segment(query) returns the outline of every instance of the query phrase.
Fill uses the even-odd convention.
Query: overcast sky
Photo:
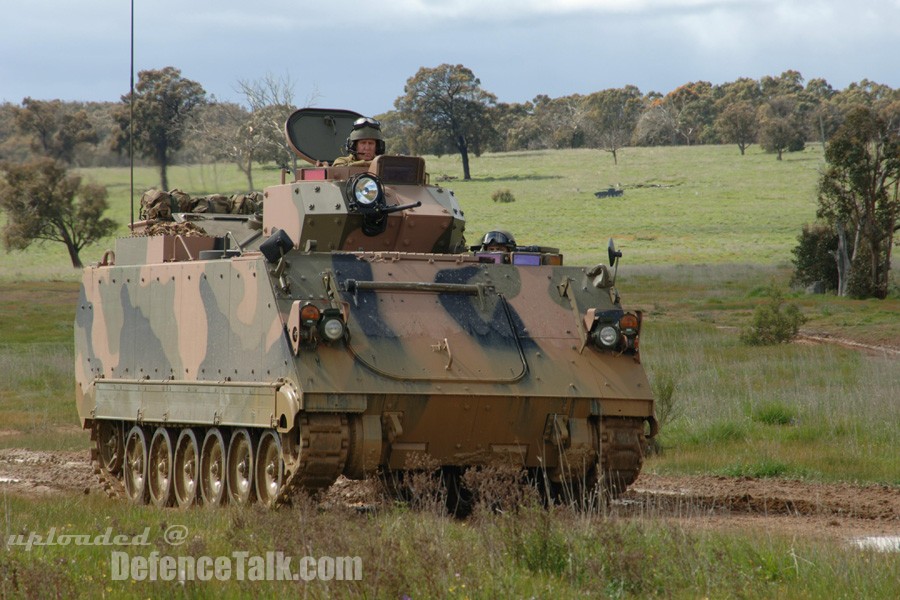
[[[311,2],[306,0],[135,0],[135,71],[173,66],[220,100],[241,101],[237,81],[257,81],[269,76],[292,81],[295,104],[348,109],[374,115],[391,109],[407,80],[420,68],[448,63],[466,65],[480,78],[482,87],[503,102],[525,102],[540,94],[556,97],[634,84],[643,92],[667,92],[686,82],[703,80],[718,84],[744,77],[758,78],[794,69],[806,79],[824,78],[837,90],[864,78],[900,89],[900,0],[388,0]],[[116,101],[130,89],[130,4],[128,0],[0,0],[0,101],[20,103],[23,98]]]

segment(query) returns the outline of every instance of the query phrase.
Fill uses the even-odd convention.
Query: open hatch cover
[[[355,112],[337,109],[303,108],[292,113],[285,123],[285,132],[289,145],[300,157],[314,164],[318,161],[332,162],[337,158],[346,154],[345,143],[353,128],[354,122],[363,116]]]

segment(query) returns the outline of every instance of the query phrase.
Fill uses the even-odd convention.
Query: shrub
[[[511,191],[505,188],[495,191],[492,195],[492,200],[495,202],[508,203],[515,202],[515,198]]]
[[[770,300],[756,308],[750,327],[741,332],[741,341],[751,345],[771,345],[790,341],[799,333],[799,328],[806,320],[796,305],[786,304],[780,291],[773,286],[769,292]]]
[[[838,274],[836,262],[833,253],[837,251],[838,243],[837,233],[830,227],[824,225],[814,224],[804,226],[801,233],[798,237],[798,244],[792,251],[795,270],[791,280],[792,285],[808,286],[818,282],[823,282],[826,291],[838,290]]]

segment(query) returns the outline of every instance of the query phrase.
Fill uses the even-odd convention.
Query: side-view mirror
[[[615,246],[612,238],[610,238],[608,248],[609,265],[612,266],[614,265],[617,258],[621,258],[623,252],[615,250]]]

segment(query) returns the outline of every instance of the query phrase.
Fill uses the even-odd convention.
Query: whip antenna
[[[129,134],[130,174],[130,229],[133,235],[134,219],[134,0],[131,0],[130,47],[130,94],[129,98],[130,106]]]

